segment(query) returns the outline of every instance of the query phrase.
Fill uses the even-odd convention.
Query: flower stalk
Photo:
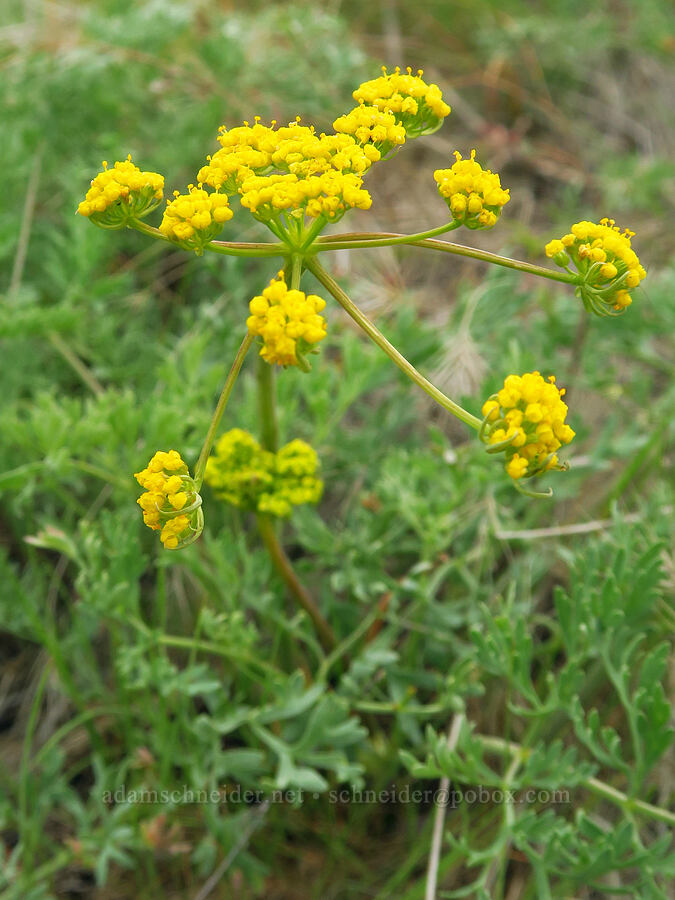
[[[273,520],[268,515],[258,515],[257,519],[259,531],[264,544],[277,571],[292,594],[311,619],[324,649],[329,652],[335,647],[336,641],[332,629],[321,613],[312,597],[300,581],[277,536]]]
[[[312,251],[321,252],[328,250],[368,248],[388,246],[393,246],[398,244],[423,247],[483,261],[493,264],[556,281],[578,285],[583,281],[580,276],[563,272],[558,272],[544,267],[459,244],[431,239],[430,233],[403,235],[395,233],[363,232],[322,237],[313,244]],[[445,226],[444,231],[451,230]]]
[[[351,317],[395,364],[403,372],[438,404],[463,422],[476,430],[481,429],[482,421],[449,398],[418,371],[386,338],[355,304],[315,258],[307,258],[306,263],[307,268],[332,295]]]
[[[197,492],[201,488],[207,463],[220,422],[247,353],[253,342],[253,337],[247,334],[243,339],[226,380],[216,407],[195,469],[194,481]]]

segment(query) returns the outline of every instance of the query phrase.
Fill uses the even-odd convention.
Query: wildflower
[[[463,159],[459,152],[455,150],[456,162],[448,169],[435,170],[434,175],[440,195],[445,199],[454,219],[472,229],[489,228],[495,225],[503,207],[510,199],[509,190],[501,188],[500,175],[484,169],[475,160],[475,150],[471,150],[470,159]]]
[[[568,267],[571,261],[584,280],[577,289],[587,309],[599,315],[620,315],[632,301],[630,290],[638,286],[646,273],[630,243],[635,233],[625,228],[622,232],[613,219],[603,218],[599,225],[589,221],[583,221],[573,225],[570,232],[561,238],[550,241],[545,247],[546,255],[562,267]]]
[[[502,389],[486,401],[482,409],[484,419],[480,437],[488,446],[488,453],[503,452],[505,457],[505,470],[515,480],[532,477],[552,469],[562,470],[567,467],[559,464],[556,452],[562,445],[570,443],[576,433],[565,422],[568,408],[562,399],[566,390],[556,388],[554,375],[547,381],[537,371],[520,376],[510,375],[506,378]]]
[[[278,129],[261,125],[258,120],[255,126],[221,132],[221,141],[228,137],[225,145],[212,156],[207,157],[207,165],[198,170],[197,181],[228,193],[239,191],[245,181],[253,176],[267,176],[280,169],[276,174],[292,174],[302,178],[335,170],[343,174],[362,175],[372,163],[380,159],[380,153],[373,145],[363,146],[350,134],[317,135],[313,129],[295,123]],[[236,143],[238,131],[240,140],[247,139],[250,143]]]
[[[423,71],[419,69],[416,76],[409,67],[404,75],[398,67],[390,75],[384,66],[379,78],[362,83],[353,93],[354,99],[368,106],[373,106],[380,110],[393,113],[398,121],[405,129],[407,137],[413,138],[436,131],[441,125],[444,118],[451,112],[451,108],[443,101],[441,92],[438,86],[434,84],[429,85],[422,79]]]
[[[319,462],[317,454],[308,444],[298,439],[291,441],[275,453],[264,450],[253,436],[240,429],[233,429],[221,437],[216,445],[214,453],[207,463],[205,479],[219,497],[239,508],[281,517],[289,516],[293,507],[302,504],[319,502],[324,484],[317,476]]]
[[[204,520],[201,508],[202,500],[189,473],[188,468],[176,450],[156,452],[145,469],[133,475],[145,491],[137,501],[143,511],[143,521],[151,529],[160,531],[160,539],[166,549],[178,549],[187,545],[197,539],[203,529]]]
[[[281,448],[275,455],[273,488],[262,493],[258,502],[258,511],[281,517],[289,516],[293,506],[305,504],[316,504],[320,499],[324,483],[316,476],[319,466],[319,461],[315,450],[305,442],[299,439],[295,439]]]
[[[272,155],[281,142],[288,139],[309,139],[316,135],[313,127],[303,126],[299,117],[293,122],[286,126],[277,127],[276,121],[272,121],[270,126],[261,125],[260,117],[256,116],[252,126],[247,122],[240,126],[230,129],[223,125],[219,130],[218,141],[224,149],[237,150],[250,149],[255,150],[267,156],[267,165],[271,162]]]
[[[386,156],[396,147],[404,144],[406,137],[405,128],[397,122],[395,115],[389,111],[380,109],[376,106],[366,106],[362,101],[360,105],[347,114],[336,119],[333,125],[336,132],[351,135],[363,146],[377,148],[378,155]]]
[[[250,315],[247,320],[249,334],[262,337],[264,343],[259,355],[270,364],[297,365],[304,369],[309,369],[303,355],[326,336],[326,321],[319,313],[325,308],[325,301],[319,296],[287,288],[282,270],[264,291],[250,301]]]
[[[228,197],[224,194],[207,192],[202,188],[189,185],[187,195],[174,191],[174,200],[168,202],[159,229],[166,237],[177,242],[186,249],[192,249],[200,256],[203,252],[204,246],[219,234],[225,222],[232,218],[233,213],[228,204]]]
[[[163,196],[164,177],[154,172],[143,172],[133,163],[129,154],[127,160],[115,162],[113,168],[109,170],[107,161],[103,161],[103,170],[92,181],[83,201],[79,204],[77,212],[101,227],[109,229],[123,228],[130,220],[142,218],[157,207]]]
[[[216,492],[218,496],[237,507],[255,511],[261,493],[271,488],[273,482],[274,454],[263,449],[252,435],[242,429],[233,429],[222,435],[216,444],[214,453],[208,460],[205,473],[205,480]]]
[[[300,124],[299,118],[287,126],[263,125],[257,116],[253,125],[248,124],[228,130],[223,125],[218,138],[222,146],[198,172],[197,182],[224,192],[238,192],[241,196],[241,204],[278,235],[289,231],[296,234],[298,224],[303,225],[306,217],[315,220],[337,222],[349,208],[368,209],[373,201],[362,185],[362,176],[382,155],[373,143],[361,144],[352,134],[342,133],[317,135],[314,129]]]
[[[207,165],[201,168],[197,175],[197,180],[200,185],[205,184],[225,193],[235,193],[240,187],[242,182],[252,175],[264,173],[270,166],[270,154],[250,147],[243,147],[239,149],[224,148],[207,157]]]
[[[249,209],[254,216],[264,222],[278,219],[282,213],[316,218],[320,216],[332,222],[338,221],[349,208],[369,209],[372,202],[370,195],[361,187],[363,179],[352,173],[345,174],[335,171],[328,171],[321,174],[303,178],[291,173],[249,177],[240,188],[242,206]]]
[[[296,175],[301,178],[334,170],[344,174],[362,175],[368,170],[372,163],[378,161],[382,155],[373,145],[363,146],[350,134],[297,136],[292,132],[293,136],[280,140],[272,155],[272,164],[277,168]]]

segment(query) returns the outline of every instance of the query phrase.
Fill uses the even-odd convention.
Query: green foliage
[[[588,883],[609,894],[631,892],[640,896],[665,897],[665,884],[675,865],[669,834],[653,835],[644,802],[644,779],[673,742],[673,730],[668,728],[669,707],[662,687],[668,646],[661,642],[645,653],[640,646],[660,631],[652,609],[660,595],[662,577],[658,545],[643,553],[624,544],[609,548],[604,542],[591,548],[590,557],[571,577],[569,590],[557,587],[555,600],[561,634],[550,634],[557,661],[556,670],[536,674],[532,629],[507,602],[499,615],[486,613],[484,622],[471,631],[478,666],[504,682],[513,718],[510,729],[521,733],[519,744],[475,734],[464,717],[454,746],[432,728],[427,729],[429,753],[424,764],[404,750],[400,755],[414,776],[424,778],[448,777],[454,785],[477,786],[489,802],[503,805],[502,822],[488,849],[474,847],[466,837],[449,839],[461,846],[467,865],[481,870],[470,886],[448,896],[481,895],[513,845],[527,857],[540,897],[562,896],[562,890],[579,890]],[[628,788],[627,793],[611,790],[595,779],[599,769],[617,774]],[[622,715],[616,727],[602,724],[618,701]],[[586,708],[595,691],[603,698],[606,709]],[[597,795],[618,807],[612,813],[598,807]],[[612,885],[607,875],[624,872],[628,881]],[[570,724],[577,742],[565,745],[558,734],[570,735]],[[559,805],[575,805],[572,820],[568,811]],[[630,584],[622,583],[622,574],[629,573]],[[637,632],[638,616],[644,624]],[[606,696],[610,686],[616,696]]]

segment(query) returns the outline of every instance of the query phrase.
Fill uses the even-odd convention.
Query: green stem
[[[211,241],[205,245],[205,249],[214,252],[227,255],[253,257],[282,256],[287,255],[289,249],[286,245],[261,242],[250,243],[240,242]],[[127,226],[147,235],[171,244],[175,244],[157,228],[138,220],[131,220]],[[174,245],[180,247],[179,243]]]
[[[276,569],[288,588],[300,605],[307,613],[312,621],[324,649],[330,651],[335,647],[336,641],[332,629],[323,616],[312,598],[299,580],[277,537],[273,521],[269,516],[259,514],[257,518],[261,536],[272,561]]]
[[[481,420],[471,414],[453,401],[417,371],[415,367],[395,348],[353,302],[337,283],[315,259],[310,258],[305,261],[307,267],[317,279],[335,298],[345,310],[394,363],[416,384],[441,406],[472,428],[479,430],[482,424]]]
[[[415,715],[425,717],[445,713],[454,708],[454,699],[450,699],[447,703],[438,702],[423,705],[409,703],[405,700],[392,702],[367,700],[354,702],[353,709],[360,712],[385,715],[398,714]]]
[[[247,334],[243,339],[226,380],[215,410],[196,466],[194,479],[196,489],[198,492],[202,484],[206,466],[219,424],[246,355],[254,340],[253,336]]]
[[[433,240],[419,235],[404,235],[393,233],[352,233],[321,238],[315,242],[311,250],[316,251],[365,248],[403,244],[433,249],[483,261],[557,281],[572,284],[580,284],[583,280],[582,276],[555,271],[544,267],[505,257],[485,251],[446,241]]]
[[[320,238],[313,249],[322,250],[334,249],[371,248],[399,245],[424,240],[457,229],[462,224],[453,220],[433,229],[409,235],[404,235],[392,233],[358,233],[327,236]],[[333,246],[334,243],[341,246]]]
[[[280,670],[262,660],[247,653],[217,644],[203,640],[196,640],[190,637],[185,637],[162,634],[158,639],[163,646],[193,651],[195,650],[219,656],[237,662],[245,664],[271,675],[278,675]]]
[[[595,778],[588,778],[579,784],[591,792],[606,799],[622,808],[627,815],[633,812],[639,812],[651,818],[675,826],[675,813],[638,799],[632,798],[615,788]],[[516,756],[523,760],[529,756],[531,751],[521,745],[491,736],[476,735],[475,737],[481,742],[484,748],[502,756]]]
[[[319,216],[305,233],[303,241],[299,249],[299,252],[304,254],[313,243],[317,237],[326,225],[327,221],[323,216]]]
[[[303,256],[299,253],[294,253],[291,258],[291,266],[290,289],[295,290],[299,290],[303,264]]]
[[[331,650],[335,645],[335,639],[332,630],[322,615],[311,596],[304,587],[297,576],[277,536],[274,521],[268,516],[259,513],[257,520],[260,533],[273,564],[289,589],[300,605],[308,614],[313,623],[324,649]],[[264,360],[259,357],[258,374],[258,390],[261,436],[261,443],[266,450],[275,453],[278,448],[278,428],[276,408],[275,374],[273,367]],[[298,289],[302,272],[303,258],[300,253],[294,253],[291,258],[291,262],[286,266],[285,277],[290,283],[290,289]]]
[[[278,448],[278,426],[276,406],[275,372],[272,365],[259,356],[257,371],[258,398],[261,438],[263,448],[271,452],[276,452]]]
[[[233,256],[254,257],[261,257],[286,256],[289,251],[288,246],[282,243],[276,244],[270,244],[263,242],[241,243],[235,242],[211,241],[205,245],[205,249],[216,253]]]
[[[496,871],[494,896],[503,898],[505,893],[507,858],[512,841],[507,837],[504,841],[497,858],[489,867],[489,871]],[[502,784],[504,795],[508,794],[516,774],[522,763],[522,757],[516,753],[512,758]],[[510,802],[504,802],[503,807],[504,831],[507,836],[511,833],[516,819],[514,805]]]

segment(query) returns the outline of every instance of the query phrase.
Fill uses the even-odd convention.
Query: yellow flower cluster
[[[268,169],[270,164],[268,156],[260,151],[249,147],[238,149],[225,148],[218,150],[215,154],[207,156],[207,165],[203,166],[197,174],[197,180],[200,185],[205,184],[229,194],[237,192],[242,181],[254,174],[259,174]]]
[[[463,159],[459,152],[455,151],[456,161],[451,168],[436,170],[434,174],[440,195],[446,200],[454,220],[458,221],[472,229],[489,228],[495,225],[503,207],[510,199],[509,190],[501,188],[500,175],[484,169],[475,160],[475,150],[471,150],[470,159]]]
[[[305,442],[299,439],[295,439],[284,446],[275,454],[274,488],[262,494],[258,502],[258,511],[283,518],[290,515],[293,506],[319,503],[323,489],[323,482],[317,476],[319,461],[315,450]]]
[[[316,135],[313,129],[296,123],[280,128],[264,126],[257,119],[255,125],[221,131],[220,139],[224,146],[212,156],[207,158],[208,164],[200,169],[197,178],[198,182],[232,193],[241,189],[243,183],[253,175],[263,176],[272,174],[273,169],[303,177],[331,171],[361,175],[376,161],[380,159],[380,154],[373,146],[363,147],[348,134]]]
[[[311,126],[303,126],[299,117],[293,122],[286,126],[276,127],[276,121],[272,121],[271,126],[266,126],[261,123],[260,117],[256,116],[252,126],[247,122],[240,126],[229,129],[224,125],[219,128],[218,140],[223,148],[236,151],[247,150],[255,150],[267,157],[266,164],[270,164],[272,160],[272,155],[285,140],[309,140],[315,136],[315,129]]]
[[[303,125],[299,117],[287,125],[263,124],[259,117],[234,128],[220,127],[218,138],[221,148],[209,157],[186,194],[174,193],[174,199],[169,201],[159,230],[169,239],[200,254],[232,215],[227,195],[241,194],[241,204],[282,239],[290,234],[299,245],[316,237],[325,221],[336,222],[351,208],[369,209],[372,201],[361,180],[372,164],[404,143],[405,139],[436,130],[450,111],[437,86],[424,82],[421,70],[415,75],[398,70],[362,84],[353,94],[360,105],[334,122],[334,134],[317,134],[313,126]],[[152,210],[162,197],[163,177],[155,173],[141,172],[129,159],[99,173],[77,211],[103,227],[118,228]]]
[[[146,490],[137,501],[143,511],[143,518],[146,525],[152,529],[161,531],[160,538],[166,549],[178,549],[194,541],[202,531],[204,523],[200,497],[190,476],[188,468],[176,450],[156,452],[145,469],[135,474],[136,481]]]
[[[620,313],[633,302],[629,290],[636,287],[647,274],[630,243],[635,233],[625,228],[622,232],[613,219],[603,218],[599,224],[584,220],[573,225],[570,232],[561,238],[550,241],[545,247],[546,255],[562,267],[567,267],[571,260],[579,273],[585,277],[580,289],[581,296],[588,309],[601,315],[607,315],[610,308]]]
[[[300,210],[309,217],[315,219],[321,216],[332,222],[339,220],[349,208],[369,209],[372,202],[369,193],[361,187],[362,179],[353,173],[343,174],[337,171],[329,171],[302,179],[294,174],[281,174],[265,176],[252,176],[243,182],[240,190],[242,206],[249,209],[254,216],[262,221],[274,220],[281,213],[292,214]]]
[[[247,320],[249,334],[262,337],[264,343],[259,355],[270,364],[289,365],[299,365],[303,368],[309,368],[303,355],[326,336],[326,320],[319,314],[325,307],[325,301],[319,296],[288,289],[282,271],[259,296],[254,297],[250,302],[250,315]]]
[[[77,212],[101,227],[112,229],[124,227],[129,220],[143,217],[158,205],[163,195],[164,177],[156,173],[142,171],[132,162],[130,154],[126,160],[115,162],[113,168],[109,170],[107,162],[103,161],[103,170],[92,181],[83,201],[79,204]]]
[[[287,444],[276,453],[264,450],[253,436],[240,429],[233,429],[222,436],[217,443],[214,454],[207,463],[205,479],[218,496],[237,507],[281,517],[289,516],[294,506],[306,503],[317,503],[322,495],[323,483],[317,476],[319,464],[316,452],[306,442],[296,439]]]
[[[351,135],[338,133],[331,135],[322,134],[300,139],[287,139],[281,142],[272,155],[272,162],[275,167],[303,177],[335,170],[340,173],[362,175],[370,168],[371,164],[382,158],[380,153],[373,145],[363,146]]]
[[[394,148],[404,144],[406,137],[405,128],[397,122],[395,115],[391,111],[382,110],[375,106],[367,106],[363,103],[347,114],[340,117],[334,121],[333,127],[336,132],[347,135],[351,135],[365,148],[374,147],[379,151],[378,155],[386,156]]]
[[[394,113],[398,121],[405,129],[407,136],[411,138],[436,131],[440,126],[444,118],[451,112],[451,108],[443,101],[440,89],[436,84],[429,85],[422,79],[423,71],[419,70],[415,76],[410,68],[403,74],[398,67],[389,75],[385,66],[381,77],[362,83],[353,93],[354,99],[368,106],[373,106],[380,110]]]
[[[565,391],[556,387],[554,375],[547,381],[537,371],[520,376],[510,374],[505,380],[503,388],[484,403],[482,411],[485,418],[480,437],[489,445],[488,452],[505,452],[506,471],[515,480],[540,474],[547,470],[565,468],[559,465],[556,451],[564,444],[568,444],[576,434],[565,422],[568,408],[562,399]]]
[[[170,239],[176,241],[187,249],[192,249],[200,256],[203,252],[204,246],[222,230],[223,224],[231,218],[233,214],[228,204],[227,195],[219,193],[207,193],[204,189],[189,185],[187,194],[181,194],[175,190],[173,200],[169,201],[159,228],[160,232]]]

